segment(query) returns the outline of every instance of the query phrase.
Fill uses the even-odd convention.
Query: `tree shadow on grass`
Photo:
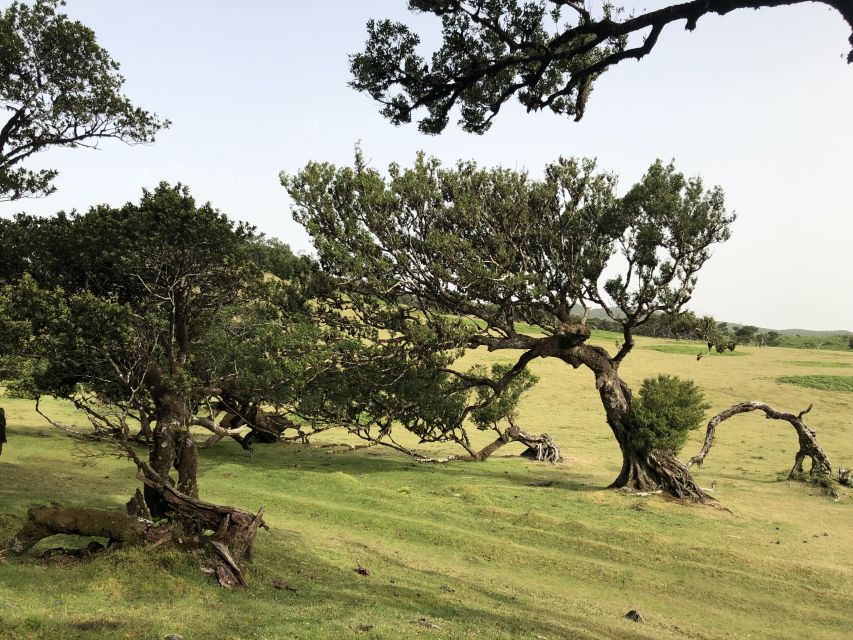
[[[606,488],[568,478],[566,466],[538,462],[520,457],[502,456],[479,462],[469,461],[454,461],[446,463],[420,463],[400,454],[375,448],[358,450],[334,449],[291,443],[280,443],[256,446],[253,454],[248,454],[235,443],[222,443],[201,452],[202,461],[215,467],[226,464],[236,464],[261,471],[298,470],[317,473],[340,472],[354,475],[409,473],[416,477],[439,473],[450,480],[458,478],[484,479],[530,487],[538,487],[585,492],[601,491]]]

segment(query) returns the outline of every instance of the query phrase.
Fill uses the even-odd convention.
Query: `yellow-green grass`
[[[688,342],[680,341],[676,342],[660,340],[661,344],[648,345],[646,348],[663,353],[678,355],[690,355],[695,357],[698,353],[704,356],[740,356],[749,355],[751,351],[740,350],[734,351],[726,350],[720,353],[714,349],[708,352],[706,343]]]
[[[853,367],[853,362],[822,361],[808,360],[798,361],[795,360],[791,361],[787,361],[784,363],[800,367],[836,368],[846,368]]]
[[[0,638],[159,638],[174,632],[186,638],[550,638],[840,638],[853,625],[853,595],[847,587],[853,577],[853,503],[846,495],[836,503],[813,486],[785,481],[797,441],[789,425],[747,413],[723,423],[698,480],[705,487],[716,481],[715,495],[728,510],[678,504],[658,496],[631,496],[605,489],[619,471],[619,451],[605,424],[591,373],[551,360],[536,360],[531,367],[541,380],[523,402],[519,420],[525,430],[550,433],[561,445],[567,461],[555,467],[519,459],[515,444],[488,462],[422,466],[392,452],[281,445],[259,446],[251,457],[230,441],[203,452],[200,479],[202,497],[254,509],[264,504],[271,532],[260,532],[248,590],[229,592],[214,586],[191,558],[172,551],[127,549],[67,567],[39,563],[38,552],[64,541],[46,541],[23,559],[11,558],[0,569]],[[643,378],[662,372],[693,378],[705,391],[713,413],[737,401],[759,399],[791,412],[816,404],[807,419],[834,464],[853,462],[852,395],[777,383],[776,376],[804,372],[790,361],[823,361],[821,353],[774,348],[753,349],[747,358],[694,358],[639,348],[624,361],[623,376],[636,388]],[[107,459],[83,468],[74,458],[70,440],[41,421],[27,401],[3,400],[9,422],[9,442],[0,458],[0,538],[8,537],[21,523],[27,506],[49,501],[120,508],[138,483],[127,460]],[[460,365],[507,361],[518,354],[480,351],[468,353]],[[643,625],[625,620],[624,613],[636,607],[647,617]],[[68,408],[55,402],[48,407],[66,421],[75,419]],[[684,451],[685,458],[698,449],[703,434],[696,432]],[[277,576],[297,591],[275,590],[271,583]],[[597,335],[593,342],[612,349],[612,338]],[[352,571],[360,562],[371,571],[366,578]],[[640,348],[667,343],[640,337]],[[411,622],[423,618],[439,626],[431,629]],[[479,445],[491,435],[475,433]],[[325,442],[345,442],[338,433]]]

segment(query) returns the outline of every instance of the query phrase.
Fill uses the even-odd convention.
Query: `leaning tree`
[[[228,389],[249,387],[235,363],[235,350],[259,329],[257,308],[265,305],[266,282],[252,259],[256,243],[252,227],[234,223],[209,204],[198,205],[184,186],[161,183],[154,191],[144,191],[141,201],[117,209],[101,205],[86,213],[43,219],[22,216],[4,224],[4,229],[16,229],[20,243],[14,259],[2,262],[10,280],[15,268],[27,269],[14,284],[5,286],[0,297],[0,354],[16,354],[27,362],[13,390],[36,397],[51,396],[70,401],[90,420],[90,429],[61,424],[44,411],[45,418],[76,437],[110,447],[134,460],[144,485],[127,506],[131,516],[143,516],[145,526],[112,513],[49,508],[31,511],[28,523],[9,546],[19,553],[50,533],[85,533],[134,542],[161,538],[169,532],[150,524],[165,517],[189,539],[206,540],[201,534],[206,528],[216,533],[209,541],[217,559],[216,571],[223,585],[241,584],[239,563],[250,555],[256,528],[262,524],[262,515],[200,501],[197,480],[198,451],[191,427],[199,427],[228,436],[238,432],[219,423],[213,406]],[[150,452],[134,441],[136,424],[153,423]],[[299,339],[280,345],[278,353],[285,358],[285,347]]]
[[[508,169],[483,169],[470,162],[443,169],[438,161],[420,155],[411,169],[391,165],[388,179],[366,165],[359,153],[354,167],[337,168],[329,164],[309,163],[298,175],[281,177],[295,203],[294,216],[311,234],[322,264],[349,295],[370,297],[409,316],[437,324],[454,317],[466,326],[456,331],[456,347],[522,351],[513,365],[494,375],[445,368],[459,383],[486,390],[484,406],[495,399],[537,357],[552,357],[592,371],[609,425],[622,451],[623,465],[612,486],[644,490],[660,487],[675,496],[702,500],[708,498],[670,448],[656,446],[635,410],[630,388],[619,376],[620,365],[634,347],[634,331],[660,311],[677,312],[688,302],[713,244],[727,240],[733,216],[726,212],[721,188],[706,190],[699,178],[686,178],[672,166],[658,161],[622,198],[616,194],[616,176],[597,170],[593,161],[563,159],[546,167],[542,180]],[[599,305],[622,330],[622,346],[614,353],[588,343],[591,331],[584,318],[576,319],[573,310]],[[602,274],[611,263],[623,273],[605,280]],[[545,334],[532,335],[528,324]],[[451,333],[436,331],[445,340]]]
[[[428,61],[422,54],[420,36],[407,25],[385,19],[367,22],[368,38],[363,52],[351,56],[352,85],[382,105],[382,114],[395,124],[408,123],[419,111],[426,111],[418,124],[422,132],[434,134],[446,129],[452,108],[460,107],[460,125],[469,132],[484,133],[505,104],[515,97],[529,112],[546,109],[581,120],[596,79],[610,68],[626,60],[639,60],[652,51],[666,27],[680,22],[691,32],[703,16],[714,14],[723,15],[743,9],[760,9],[814,2],[838,11],[853,30],[853,0],[694,0],[632,15],[606,1],[598,8],[577,0],[408,0],[409,8],[414,12],[436,15],[441,21],[441,43]],[[846,59],[853,63],[853,50]]]

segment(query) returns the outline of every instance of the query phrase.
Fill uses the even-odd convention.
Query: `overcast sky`
[[[821,5],[804,5],[702,18],[692,34],[675,25],[665,30],[652,54],[640,62],[624,62],[599,79],[580,124],[548,113],[526,114],[518,105],[505,109],[486,136],[474,136],[451,125],[441,137],[423,137],[413,125],[397,128],[382,119],[371,99],[348,88],[347,55],[361,49],[369,17],[396,17],[419,25],[427,43],[436,41],[437,23],[423,16],[413,19],[403,0],[247,1],[181,0],[68,0],[67,13],[94,29],[101,44],[120,62],[129,98],[174,122],[151,147],[130,147],[111,141],[98,150],[61,150],[40,154],[30,166],[59,168],[58,192],[46,199],[0,204],[0,216],[22,211],[45,215],[99,203],[124,204],[161,180],[187,183],[195,196],[304,252],[310,250],[309,239],[290,218],[288,197],[278,181],[278,171],[295,172],[310,160],[350,163],[358,140],[373,166],[385,168],[390,161],[410,163],[420,148],[450,164],[461,158],[540,173],[544,165],[562,155],[597,157],[601,167],[619,173],[621,189],[627,189],[657,157],[675,160],[679,169],[725,188],[728,207],[739,214],[732,237],[703,268],[691,308],[730,321],[774,328],[853,329],[853,255],[849,249],[853,234],[853,66],[845,64],[849,32],[840,16]],[[652,9],[664,4],[651,0],[640,5]]]

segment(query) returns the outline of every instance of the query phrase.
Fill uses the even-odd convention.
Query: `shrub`
[[[637,436],[640,441],[636,444],[647,450],[661,450],[675,454],[684,446],[690,431],[698,428],[703,421],[705,410],[711,406],[704,402],[704,396],[700,389],[690,380],[683,380],[675,376],[662,374],[655,378],[648,378],[644,380],[638,395],[633,401],[633,415],[638,424]]]

